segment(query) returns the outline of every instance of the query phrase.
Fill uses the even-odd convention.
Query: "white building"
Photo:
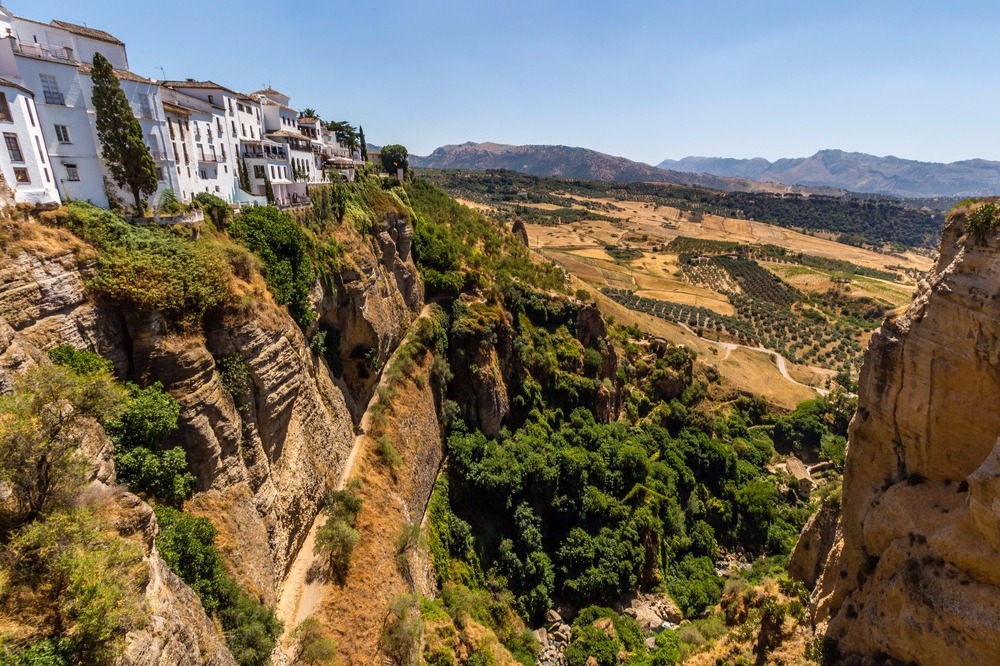
[[[175,194],[182,200],[189,201],[195,194],[206,192],[219,197],[230,203],[235,202],[237,185],[236,144],[231,138],[225,102],[213,95],[209,95],[214,100],[220,100],[218,105],[178,90],[173,89],[164,84],[161,94],[175,166],[179,189]]]
[[[14,198],[17,203],[30,203],[38,205],[58,204],[60,199],[45,146],[45,142],[40,126],[32,92],[19,84],[0,78],[0,127],[5,145],[0,151],[0,170],[6,183],[14,190]]]
[[[289,106],[290,98],[271,87],[250,95],[259,100],[263,119],[265,141],[283,148],[287,155],[283,178],[276,180],[272,177],[272,186],[279,204],[287,205],[308,202],[306,187],[310,173],[316,169],[310,139],[299,132],[297,111]]]
[[[124,43],[106,32],[59,21],[46,24],[15,16],[0,5],[0,76],[33,92],[52,176],[63,199],[88,200],[98,205],[107,206],[109,192],[129,203],[131,194],[109,184],[101,158],[92,100],[91,63],[95,54],[100,53],[110,61],[143,131],[144,137],[156,162],[160,190],[175,186],[174,167],[167,149],[167,130],[157,83],[127,71],[128,62]]]

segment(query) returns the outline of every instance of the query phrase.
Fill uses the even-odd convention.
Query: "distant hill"
[[[739,178],[725,178],[712,175],[669,170],[584,148],[555,145],[510,145],[488,142],[480,143],[469,142],[459,145],[447,145],[439,148],[426,157],[411,155],[409,159],[411,166],[418,168],[476,170],[507,169],[536,176],[620,182],[668,182],[674,184],[702,187],[726,191],[754,191],[841,194],[829,188],[806,188],[757,183]]]
[[[689,157],[679,160],[665,160],[657,166],[667,170],[755,180],[814,187],[824,186],[858,192],[882,194],[904,197],[962,197],[1000,194],[1000,162],[977,159],[941,164],[833,150],[823,150],[808,158],[781,159],[774,162],[761,158],[748,159]]]

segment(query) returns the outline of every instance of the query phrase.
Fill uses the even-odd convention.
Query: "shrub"
[[[283,628],[272,610],[242,590],[236,582],[225,571],[214,541],[216,530],[207,519],[193,516],[165,506],[158,506],[154,508],[160,528],[156,541],[159,552],[169,567],[197,593],[207,611],[217,617],[222,626],[229,649],[240,666],[262,666],[269,663],[270,655]]]
[[[111,361],[95,353],[78,349],[68,344],[61,344],[49,350],[48,357],[54,363],[68,368],[79,375],[100,374],[112,375],[115,367]]]
[[[334,664],[336,647],[334,640],[324,634],[320,621],[316,618],[311,616],[302,621],[292,633],[292,639],[298,644],[298,653],[297,660],[309,666],[324,666]]]
[[[218,230],[225,230],[227,223],[232,216],[232,209],[226,201],[216,196],[206,192],[202,192],[196,194],[193,198],[194,203],[200,207]]]
[[[315,278],[315,271],[310,255],[310,242],[303,228],[289,215],[273,207],[258,207],[243,210],[230,225],[230,234],[245,245],[263,261],[265,269],[265,280],[276,301],[287,306],[293,319],[304,329],[315,321],[316,315],[312,308],[309,296],[310,289]]]
[[[400,666],[413,666],[419,662],[420,650],[420,641],[423,630],[423,623],[418,600],[414,596],[403,595],[396,598],[391,605],[390,612],[383,629],[383,648],[386,654]]]
[[[125,633],[139,626],[142,616],[142,597],[148,573],[139,544],[119,537],[116,531],[96,516],[85,510],[58,511],[14,534],[6,547],[7,579],[2,595],[3,602],[9,607],[27,603],[33,615],[45,618],[44,627],[49,640],[34,644],[18,654],[16,664],[46,664],[79,663],[111,665],[122,651]]]
[[[317,531],[314,547],[315,554],[327,557],[329,566],[334,577],[342,583],[346,578],[350,565],[351,557],[360,537],[358,531],[341,518],[329,520]]]
[[[1000,207],[991,202],[984,204],[967,214],[966,221],[966,229],[968,233],[981,236],[986,232],[996,227],[1000,222]]]
[[[376,447],[376,452],[382,462],[387,466],[394,476],[399,467],[402,465],[402,458],[393,445],[387,436],[383,435],[377,438]]]
[[[170,324],[182,328],[196,328],[207,312],[225,305],[230,301],[231,269],[222,251],[206,240],[193,241],[181,237],[166,229],[147,227],[134,227],[115,214],[82,202],[70,202],[67,206],[66,226],[77,235],[96,246],[101,251],[96,275],[88,282],[88,289],[111,300],[127,303],[143,312],[160,311]]]
[[[159,382],[144,388],[131,383],[126,384],[129,396],[120,417],[104,419],[105,430],[115,446],[115,459],[118,478],[134,492],[141,493],[170,505],[178,506],[192,493],[196,479],[187,470],[186,452],[180,447],[165,448],[164,440],[177,429],[180,410],[180,404],[164,390]]]

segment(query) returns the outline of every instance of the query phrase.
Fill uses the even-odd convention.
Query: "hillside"
[[[748,221],[757,221],[838,239],[847,244],[881,249],[885,246],[932,248],[936,246],[944,219],[941,213],[909,206],[895,199],[877,195],[828,196],[815,194],[807,196],[794,193],[749,192],[740,191],[724,192],[709,188],[663,183],[613,183],[595,180],[538,177],[507,170],[472,171],[471,170],[425,170],[423,176],[459,198],[501,209],[508,218],[545,224],[555,224],[586,219],[604,219],[621,202],[646,203],[690,212],[692,220],[707,214]]]
[[[762,158],[744,159],[700,157],[687,157],[680,160],[665,160],[657,166],[667,170],[783,183],[788,185],[821,186],[860,192],[919,198],[936,197],[971,197],[1000,194],[1000,162],[975,159],[944,164],[902,159],[892,156],[880,157],[868,154],[835,150],[823,150],[810,157],[778,159],[775,163]]]

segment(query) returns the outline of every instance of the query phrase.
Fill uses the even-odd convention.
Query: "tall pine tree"
[[[359,141],[360,145],[361,157],[362,162],[368,162],[367,153],[367,145],[364,132],[363,127],[359,125]]]
[[[97,132],[102,148],[102,156],[112,178],[117,185],[130,191],[134,197],[137,214],[141,214],[144,207],[143,195],[152,195],[157,189],[156,165],[143,139],[142,129],[134,114],[110,62],[98,52],[94,57],[92,73],[93,92],[92,101],[95,110]]]

